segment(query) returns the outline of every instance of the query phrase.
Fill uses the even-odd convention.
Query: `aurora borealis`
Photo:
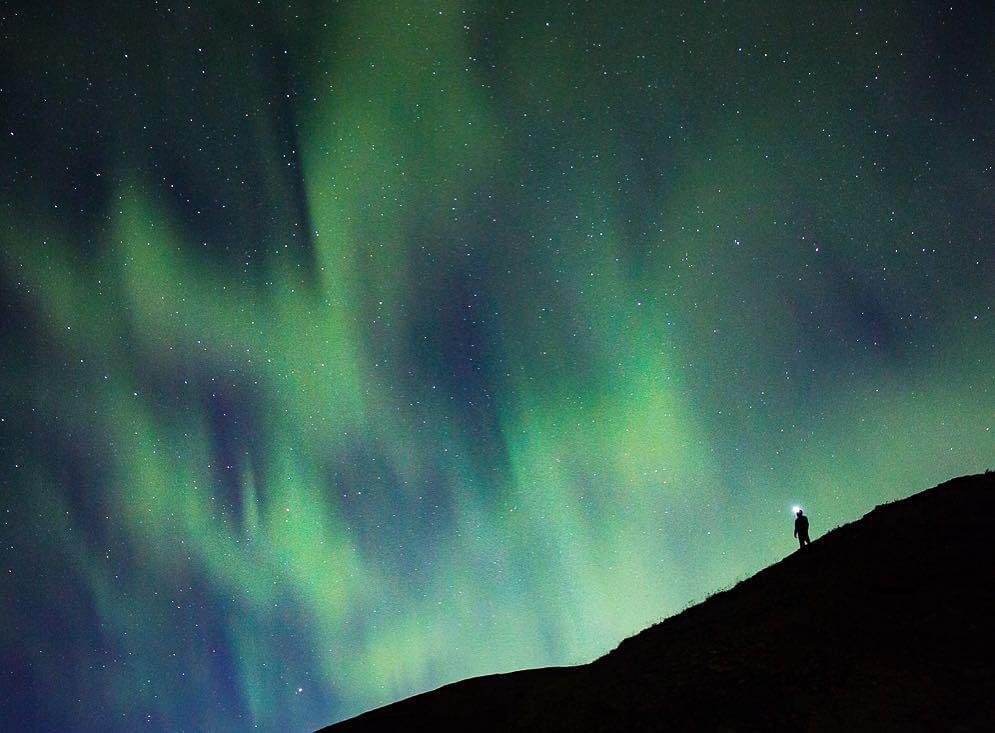
[[[304,731],[466,676],[594,659],[627,636],[792,552],[792,504],[805,506],[814,538],[886,501],[995,464],[994,11],[963,3],[810,3],[356,2],[27,4],[6,5],[0,15],[0,295],[2,340],[0,430],[0,718],[25,731]]]

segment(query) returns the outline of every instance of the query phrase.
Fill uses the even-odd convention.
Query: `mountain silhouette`
[[[995,730],[995,577],[991,536],[995,530],[995,472],[958,478],[900,501],[879,506],[859,520],[835,529],[747,580],[629,638],[604,657],[582,666],[537,669],[468,679],[366,713],[322,730],[337,733],[376,731],[625,731],[692,730],[731,731]]]

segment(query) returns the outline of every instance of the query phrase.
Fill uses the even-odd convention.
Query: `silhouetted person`
[[[800,548],[803,548],[810,543],[809,532],[809,523],[808,519],[804,514],[802,509],[798,509],[796,513],[796,517],[794,529],[794,535],[799,540]]]

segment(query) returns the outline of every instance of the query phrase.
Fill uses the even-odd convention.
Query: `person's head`
[[[803,510],[800,508],[799,507],[796,511],[796,516],[800,516],[799,517],[803,515]]]

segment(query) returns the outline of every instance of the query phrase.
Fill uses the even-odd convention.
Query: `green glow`
[[[802,42],[790,66],[736,53],[739,39],[710,42],[711,22],[636,16],[628,26],[539,5],[504,15],[483,3],[296,5],[294,20],[273,9],[275,42],[257,26],[200,59],[172,58],[163,75],[210,77],[218,98],[186,111],[185,92],[164,92],[164,111],[122,112],[113,142],[126,152],[100,171],[109,193],[85,236],[66,212],[3,193],[2,295],[30,317],[3,360],[6,548],[0,641],[27,653],[39,678],[63,681],[62,705],[89,731],[147,723],[160,729],[307,729],[465,676],[593,659],[626,636],[779,558],[792,549],[789,507],[803,502],[816,535],[891,498],[985,466],[992,449],[992,256],[972,233],[985,217],[897,174],[906,155],[854,128],[845,110],[862,104],[849,81],[827,74]],[[951,141],[934,165],[954,173],[969,154]],[[909,43],[913,26],[879,23],[872,35]],[[253,64],[286,64],[284,76],[245,72],[264,38]],[[133,83],[154,95],[167,84],[143,77]],[[37,612],[55,597],[63,604],[51,620]],[[846,21],[823,18],[830,39]],[[226,24],[221,6],[203,13]]]

